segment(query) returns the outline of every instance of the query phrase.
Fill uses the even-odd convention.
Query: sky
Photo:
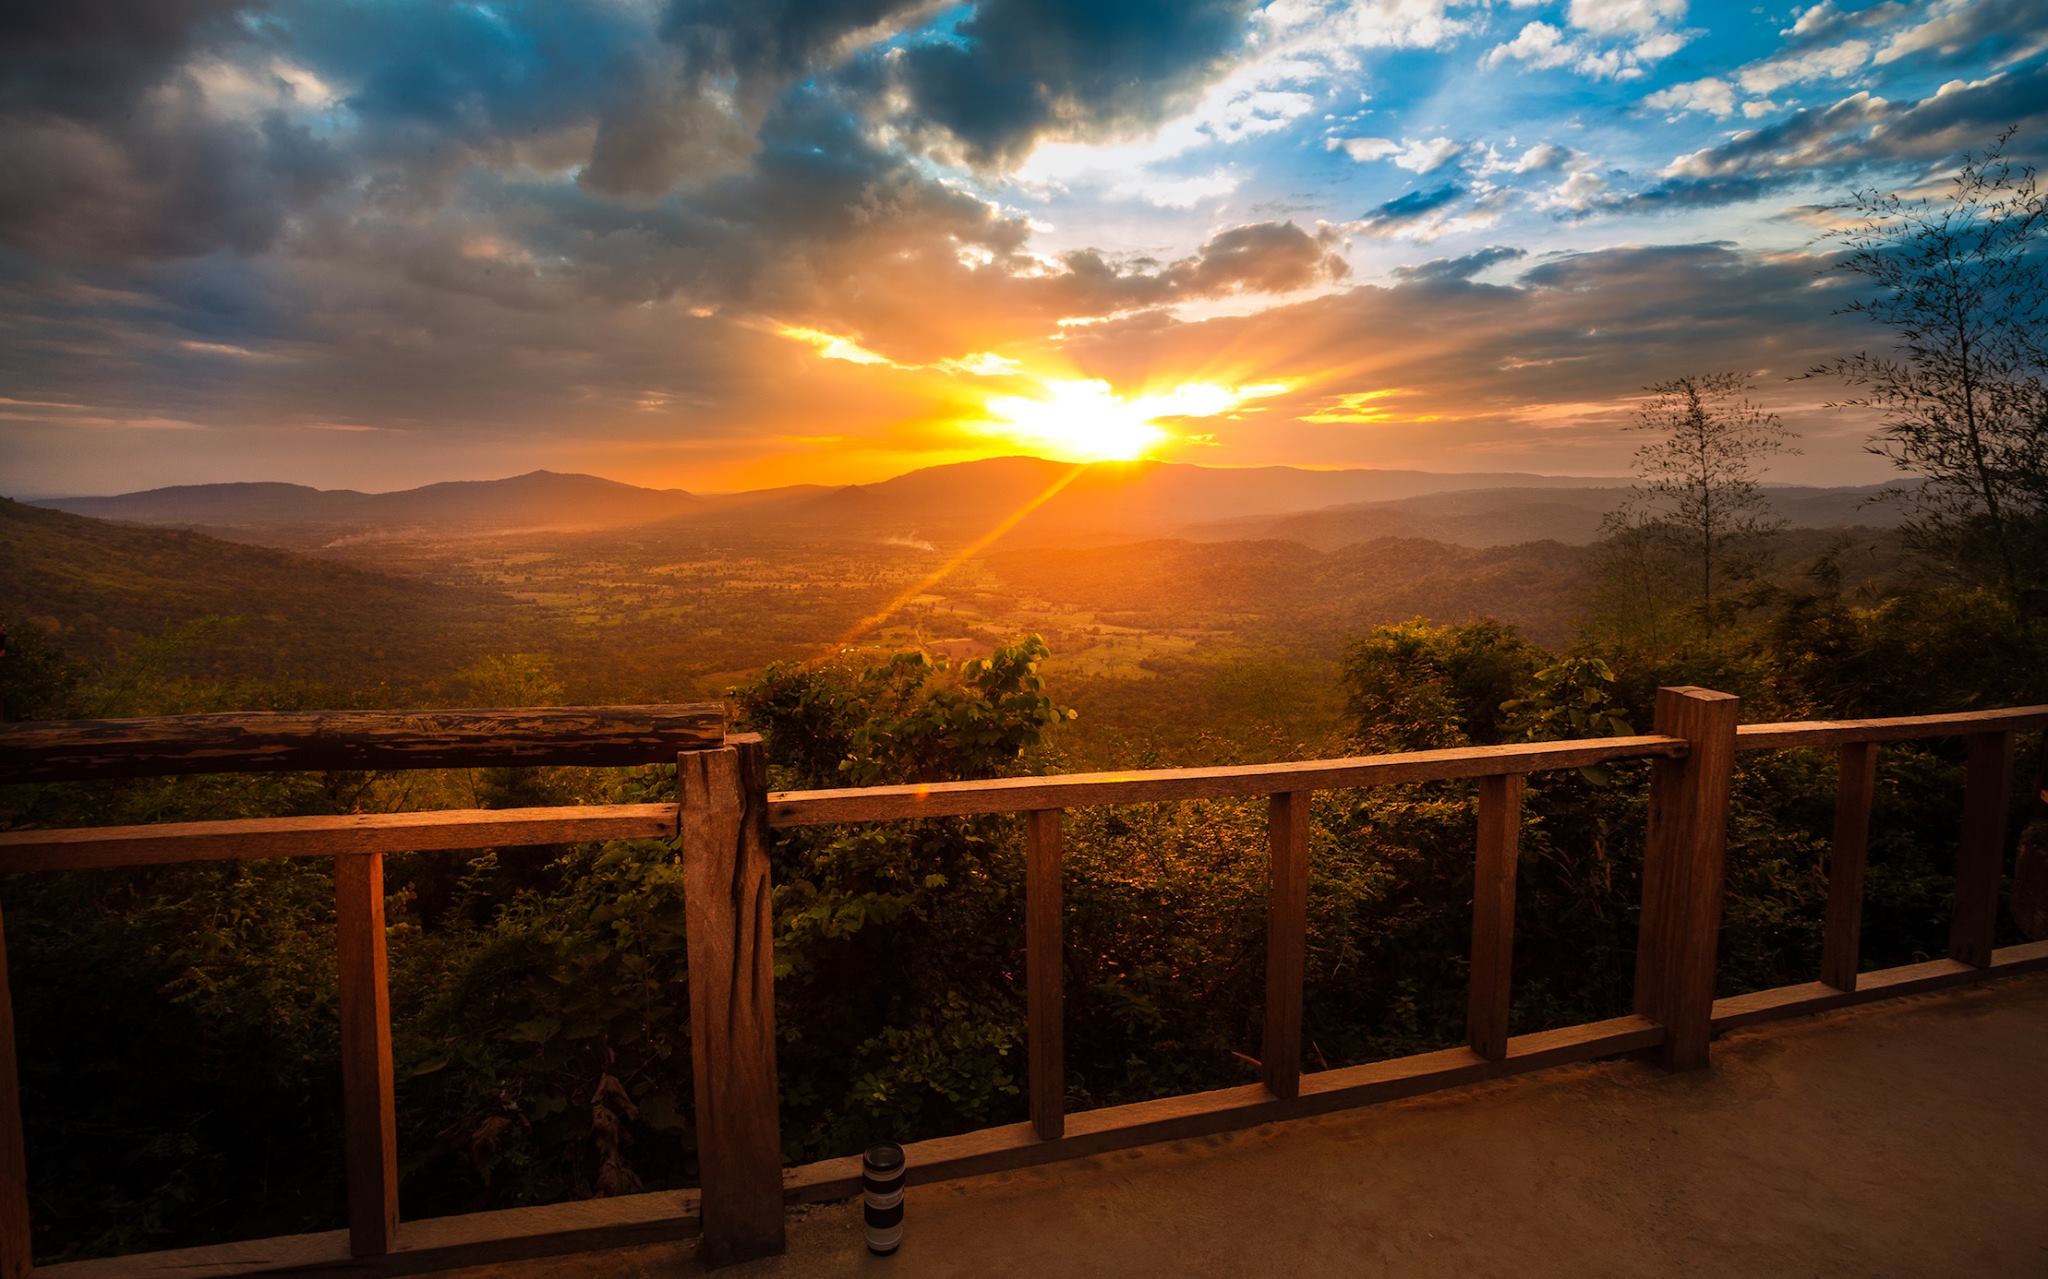
[[[1843,305],[1855,284],[1830,266],[1831,206],[1855,188],[1925,190],[2011,124],[2018,158],[2048,153],[2048,28],[2038,0],[1722,5],[1673,0],[1132,0],[814,0],[560,0],[556,3],[27,0],[0,20],[0,494],[44,497],[234,479],[381,490],[546,468],[705,491],[873,480],[931,464],[1018,453],[1252,465],[1622,474],[1638,441],[1625,429],[1645,385],[1689,373],[1741,370],[1801,438],[1772,479],[1867,484],[1887,474],[1861,447],[1871,422],[1826,404],[1840,388],[1795,377],[1817,361],[1885,343]]]

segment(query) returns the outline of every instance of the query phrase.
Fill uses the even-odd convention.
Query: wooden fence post
[[[1479,789],[1478,832],[1474,882],[1470,980],[1468,994],[1468,1044],[1476,1053],[1489,1060],[1505,1059],[1511,1000],[1512,947],[1521,798],[1525,779],[1519,774],[1481,777]]]
[[[765,757],[759,742],[738,742],[719,749],[683,753],[677,761],[701,1208],[700,1261],[709,1270],[784,1251],[783,1191],[774,1031],[771,883],[769,871]]]
[[[1269,868],[1266,987],[1261,1055],[1261,1075],[1270,1093],[1287,1100],[1300,1095],[1306,932],[1310,792],[1274,793],[1269,804]]]
[[[1849,993],[1856,989],[1860,967],[1860,934],[1870,824],[1879,748],[1875,741],[1845,743],[1839,748],[1836,809],[1829,859],[1829,885],[1821,973],[1823,983]]]
[[[2000,882],[2003,868],[2012,752],[2011,733],[1974,733],[1967,738],[1966,782],[1949,953],[1952,959],[1980,968],[1990,965],[1994,945]]]
[[[335,860],[338,978],[343,1082],[346,1180],[351,1254],[358,1257],[388,1255],[396,1246],[399,1216],[393,1068],[387,973],[384,878],[382,854],[339,854]]]
[[[1038,1138],[1053,1141],[1064,1133],[1063,976],[1062,810],[1033,810],[1026,814],[1026,960],[1028,1087],[1030,1119]]]
[[[22,1111],[16,1060],[16,1043],[6,956],[4,924],[0,924],[0,1279],[27,1279],[32,1269],[32,1245]]]
[[[1654,720],[1657,733],[1686,739],[1690,750],[1683,759],[1654,761],[1642,882],[1643,899],[1635,980],[1635,1011],[1666,1028],[1659,1058],[1667,1068],[1694,1068],[1707,1062],[1724,883],[1723,878],[1739,698],[1696,687],[1666,687],[1657,691]]]

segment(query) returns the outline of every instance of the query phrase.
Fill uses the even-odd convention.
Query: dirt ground
[[[2048,975],[1739,1031],[1717,1042],[1710,1070],[1674,1075],[1631,1061],[1573,1067],[1338,1115],[909,1191],[903,1250],[888,1260],[866,1255],[857,1204],[794,1211],[786,1256],[719,1272],[734,1279],[809,1276],[915,1279],[941,1276],[1548,1275],[2048,1276]],[[689,1243],[457,1272],[473,1279],[620,1279],[700,1273]]]

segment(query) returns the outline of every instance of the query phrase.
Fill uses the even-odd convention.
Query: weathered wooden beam
[[[1299,791],[1274,794],[1269,801],[1269,875],[1268,880],[1266,977],[1260,1070],[1266,1089],[1277,1098],[1294,1098],[1300,1092],[1306,943],[1310,792]]]
[[[1026,814],[1026,931],[1027,1041],[1029,1110],[1032,1127],[1042,1141],[1062,1136],[1065,1110],[1063,978],[1062,812],[1043,809]]]
[[[1717,944],[1722,910],[1726,834],[1739,698],[1693,686],[1658,689],[1654,721],[1659,732],[1686,740],[1691,748],[1683,759],[1661,761],[1653,766],[1642,886],[1643,900],[1635,982],[1635,1011],[1667,1028],[1659,1057],[1668,1068],[1704,1066],[1710,1038]]]
[[[1875,791],[1878,743],[1870,741],[1844,743],[1838,750],[1837,798],[1829,861],[1829,889],[1823,945],[1821,981],[1837,990],[1852,991],[1856,988],[1861,959],[1860,937],[1871,812]]]
[[[717,703],[698,704],[395,711],[246,712],[105,720],[0,724],[0,783],[41,782],[216,772],[412,769],[544,765],[628,765],[664,762],[679,752],[719,746],[724,736],[723,708]]]
[[[508,847],[632,838],[673,838],[678,827],[676,804],[633,804],[490,810],[474,809],[169,823],[0,832],[0,872],[85,869],[204,861]]]
[[[346,1178],[351,1253],[357,1256],[381,1255],[394,1249],[398,1231],[398,1184],[394,1088],[387,967],[384,886],[382,854],[338,856],[335,866]]]
[[[771,891],[765,806],[766,757],[757,743],[683,754],[678,766],[692,1047],[702,1220],[701,1258],[706,1268],[722,1267],[782,1252],[784,1237],[778,1090],[775,1062]]]
[[[1684,755],[1687,743],[1669,736],[1641,736],[1469,747],[1341,759],[1129,772],[1105,772],[781,793],[769,796],[771,825],[779,827],[1015,812],[1054,808],[1264,796],[1295,791],[1378,786],[1574,768],[1629,758],[1674,758]]]
[[[1487,1060],[1498,1060],[1506,1054],[1511,1003],[1511,978],[1520,810],[1524,779],[1517,774],[1480,779],[1478,831],[1474,886],[1470,984],[1468,994],[1468,1044]]]
[[[32,1240],[28,1193],[23,1114],[16,1057],[16,1034],[7,964],[4,922],[0,922],[0,1279],[26,1279],[32,1268]]]
[[[2017,732],[2048,728],[2048,706],[2028,706],[1930,715],[1851,720],[1778,722],[1743,725],[1737,729],[1737,751],[1838,746],[1850,742],[1883,742],[1990,732]]]
[[[2012,755],[2012,735],[2008,732],[1973,733],[1967,740],[1966,776],[1949,957],[1980,968],[1990,963],[1995,936],[1999,894],[2005,850]]]

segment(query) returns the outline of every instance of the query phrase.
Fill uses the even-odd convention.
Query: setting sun
[[[1132,460],[1169,438],[1168,433],[1153,422],[1140,402],[1127,402],[1113,392],[1108,383],[1096,379],[1045,382],[1043,397],[993,396],[985,405],[992,419],[991,430],[1023,446],[1071,461]]]
[[[1254,398],[1277,394],[1288,388],[1283,382],[1234,387],[1202,382],[1184,383],[1167,392],[1143,394],[1126,399],[1101,379],[1043,380],[1041,396],[995,396],[985,403],[989,418],[982,429],[1029,449],[1067,462],[1135,460],[1177,437],[1161,423],[1162,419],[1203,418],[1225,413]]]

